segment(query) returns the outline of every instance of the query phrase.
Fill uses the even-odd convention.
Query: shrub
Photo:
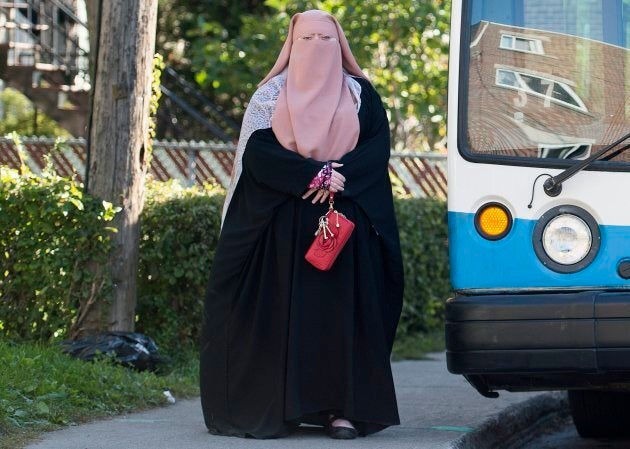
[[[400,235],[405,277],[405,286],[403,310],[397,336],[433,331],[439,329],[443,323],[444,300],[452,294],[449,276],[447,214],[446,202],[437,199],[395,198],[395,207]]]
[[[163,182],[147,182],[147,197],[141,220],[140,250],[137,313],[137,330],[153,337],[160,347],[171,353],[184,344],[196,344],[200,329],[205,289],[218,238],[224,194],[221,188],[209,184],[205,189],[195,188],[182,189],[176,181]]]
[[[23,173],[4,167],[0,167],[0,333],[18,340],[47,340],[64,337],[77,313],[79,299],[92,296],[96,301],[105,298],[111,285],[110,275],[105,271],[99,280],[87,269],[89,264],[103,262],[111,246],[109,236],[116,229],[106,226],[116,212],[110,203],[99,201],[82,193],[80,186],[75,180],[54,175],[50,161],[41,176],[33,174],[23,167]]]
[[[57,340],[65,337],[76,317],[79,301],[94,293],[95,280],[86,268],[87,264],[106,260],[111,230],[106,223],[116,214],[111,205],[82,194],[76,181],[47,173],[40,177],[2,168],[0,190],[0,332],[17,340]],[[146,186],[146,198],[141,224],[136,330],[151,336],[166,353],[175,354],[184,345],[196,345],[199,337],[204,295],[219,233],[224,190],[216,185],[184,188],[172,180],[165,183],[149,180]],[[395,206],[401,238],[405,276],[405,294],[403,311],[398,332],[398,337],[439,329],[443,319],[443,302],[449,295],[446,212],[445,202],[431,199],[395,198]],[[100,300],[106,299],[111,283],[111,279],[101,279],[102,287],[96,289]]]
[[[171,351],[186,343],[196,344],[199,336],[204,296],[219,231],[221,211],[224,198],[222,188],[211,188],[204,192],[197,188],[181,189],[175,183],[160,187],[160,183],[149,183],[147,202],[142,217],[142,233],[140,247],[140,270],[138,308],[138,329],[156,339],[160,346]],[[446,205],[443,201],[431,199],[395,198],[395,206],[400,233],[405,275],[405,293],[403,310],[398,332],[398,337],[440,329],[443,321],[443,302],[450,294],[450,284],[448,276],[448,253],[447,246]]]

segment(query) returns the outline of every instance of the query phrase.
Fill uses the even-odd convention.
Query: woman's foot
[[[357,432],[351,422],[343,418],[334,416],[335,415],[330,414],[326,428],[326,432],[331,438],[340,439],[353,439],[357,437]]]

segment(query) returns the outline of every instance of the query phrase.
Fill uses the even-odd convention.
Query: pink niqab
[[[360,130],[358,117],[351,93],[344,76],[343,68],[349,73],[367,79],[356,62],[340,24],[332,15],[320,10],[310,10],[303,13],[297,13],[292,17],[287,38],[276,63],[267,76],[260,82],[259,86],[288,67],[286,82],[280,92],[272,118],[272,130],[283,147],[319,161],[337,160],[356,146]],[[313,33],[319,33],[337,38],[331,40],[317,39],[303,40],[298,37]]]

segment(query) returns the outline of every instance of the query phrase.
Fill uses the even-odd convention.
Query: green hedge
[[[452,294],[449,276],[447,219],[446,202],[435,199],[395,198],[395,207],[400,235],[405,277],[405,289],[402,315],[398,330],[398,336],[404,336],[421,332],[428,332],[440,329],[443,324],[444,301]]]
[[[182,189],[176,182],[170,181],[166,183],[152,182],[147,183],[147,197],[141,219],[141,229],[137,311],[138,319],[136,329],[154,338],[160,346],[170,351],[183,344],[197,343],[200,328],[205,290],[218,237],[223,199],[222,190],[209,186],[205,191],[198,188]]]
[[[81,195],[81,188],[75,181],[49,174],[40,177],[19,175],[16,171],[3,168],[0,194],[0,332],[17,340],[55,340],[64,338],[76,315],[79,298],[90,294],[94,281],[84,267],[88,263],[105,259],[111,230],[107,225],[116,212],[109,204]],[[167,353],[173,353],[182,345],[197,344],[205,290],[218,236],[224,192],[220,187],[208,185],[203,188],[183,188],[173,181],[165,182],[147,181],[147,195],[141,221],[140,251],[136,329],[154,338]],[[398,336],[439,329],[443,320],[443,303],[450,293],[448,274],[446,208],[443,201],[427,199],[396,198],[395,203],[402,244],[406,283],[403,314]],[[108,284],[98,291],[106,297]]]
[[[53,175],[50,165],[41,177],[27,171],[21,174],[15,170],[0,166],[0,333],[17,340],[47,340],[65,337],[76,314],[79,299],[93,296],[95,300],[103,300],[107,297],[111,283],[109,272],[104,272],[101,279],[95,279],[88,269],[89,263],[100,263],[105,259],[110,247],[110,235],[117,230],[108,226],[116,211],[111,204],[83,195],[80,186],[74,181]]]

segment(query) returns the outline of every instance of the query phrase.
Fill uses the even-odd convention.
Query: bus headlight
[[[570,205],[563,205],[552,208],[542,215],[534,227],[533,238],[533,247],[538,258],[547,268],[560,273],[575,273],[587,267],[595,258],[599,250],[601,242],[601,236],[598,224],[592,215],[581,207]]]
[[[548,223],[543,232],[543,237],[542,241],[543,247],[548,256],[555,262],[566,265],[574,264],[584,259],[591,248],[592,244],[592,234],[587,224],[580,218],[574,215],[568,214],[562,214],[554,218]]]

